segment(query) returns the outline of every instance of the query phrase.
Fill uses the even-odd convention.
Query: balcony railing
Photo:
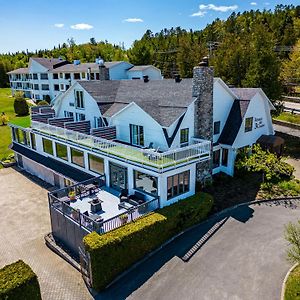
[[[32,121],[31,126],[33,129],[51,137],[55,137],[62,140],[72,142],[77,144],[94,150],[99,151],[108,156],[112,156],[122,160],[129,161],[160,171],[175,167],[179,164],[183,164],[192,161],[198,161],[198,162],[210,159],[211,143],[208,141],[200,139],[192,139],[192,143],[190,145],[183,147],[169,150],[165,152],[158,152],[153,149],[143,149],[104,139],[62,128],[38,122]]]

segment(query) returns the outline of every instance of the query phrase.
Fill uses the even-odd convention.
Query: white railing
[[[49,136],[53,136],[66,141],[70,141],[83,146],[100,151],[109,156],[113,156],[128,161],[136,162],[136,163],[155,168],[160,170],[176,166],[182,163],[186,163],[190,161],[201,161],[210,159],[211,145],[210,141],[199,139],[192,139],[192,143],[190,145],[183,147],[169,150],[165,152],[158,152],[153,149],[143,149],[93,136],[84,134],[74,131],[34,121],[31,121],[31,128]]]

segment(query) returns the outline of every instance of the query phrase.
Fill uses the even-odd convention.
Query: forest
[[[120,60],[126,60],[136,65],[152,64],[161,69],[165,78],[171,78],[176,74],[180,74],[183,78],[192,76],[193,67],[199,63],[203,56],[209,56],[210,63],[214,68],[216,77],[221,77],[227,84],[238,87],[261,87],[272,100],[278,99],[288,83],[300,81],[300,6],[285,5],[277,5],[274,10],[257,11],[252,10],[241,13],[232,13],[227,20],[216,19],[202,30],[187,30],[179,27],[168,29],[164,29],[157,33],[147,30],[141,39],[135,41],[130,49],[125,49],[117,45],[113,45],[105,41],[96,42],[96,38],[91,38],[88,43],[77,45],[72,37],[68,41],[49,50],[38,50],[34,52],[23,52],[0,54],[0,87],[8,86],[9,82],[6,73],[14,68],[26,67],[31,56],[48,57],[61,57],[71,62],[77,58],[84,62],[94,61],[96,57],[102,57],[105,61]]]

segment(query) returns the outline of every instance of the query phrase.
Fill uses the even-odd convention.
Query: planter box
[[[11,162],[7,163],[3,162],[4,161],[0,161],[0,162],[4,168],[6,168],[14,166],[16,163],[16,161]]]

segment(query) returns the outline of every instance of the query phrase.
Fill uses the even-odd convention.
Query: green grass
[[[15,98],[11,97],[11,92],[10,88],[3,88],[1,89],[0,90],[0,112],[5,112],[5,113],[9,118],[9,122],[17,125],[25,127],[29,127],[30,125],[30,118],[29,116],[23,117],[17,117],[14,112],[14,106],[13,108],[14,99]],[[0,160],[9,155],[9,154],[13,152],[8,148],[11,143],[11,134],[10,127],[8,126],[0,126]]]
[[[286,300],[300,300],[300,266],[298,266],[292,271],[287,280],[286,284],[286,288],[284,298]]]
[[[284,112],[279,115],[280,116],[273,118],[277,120],[293,123],[296,124],[300,124],[300,114],[293,114],[288,112]]]

